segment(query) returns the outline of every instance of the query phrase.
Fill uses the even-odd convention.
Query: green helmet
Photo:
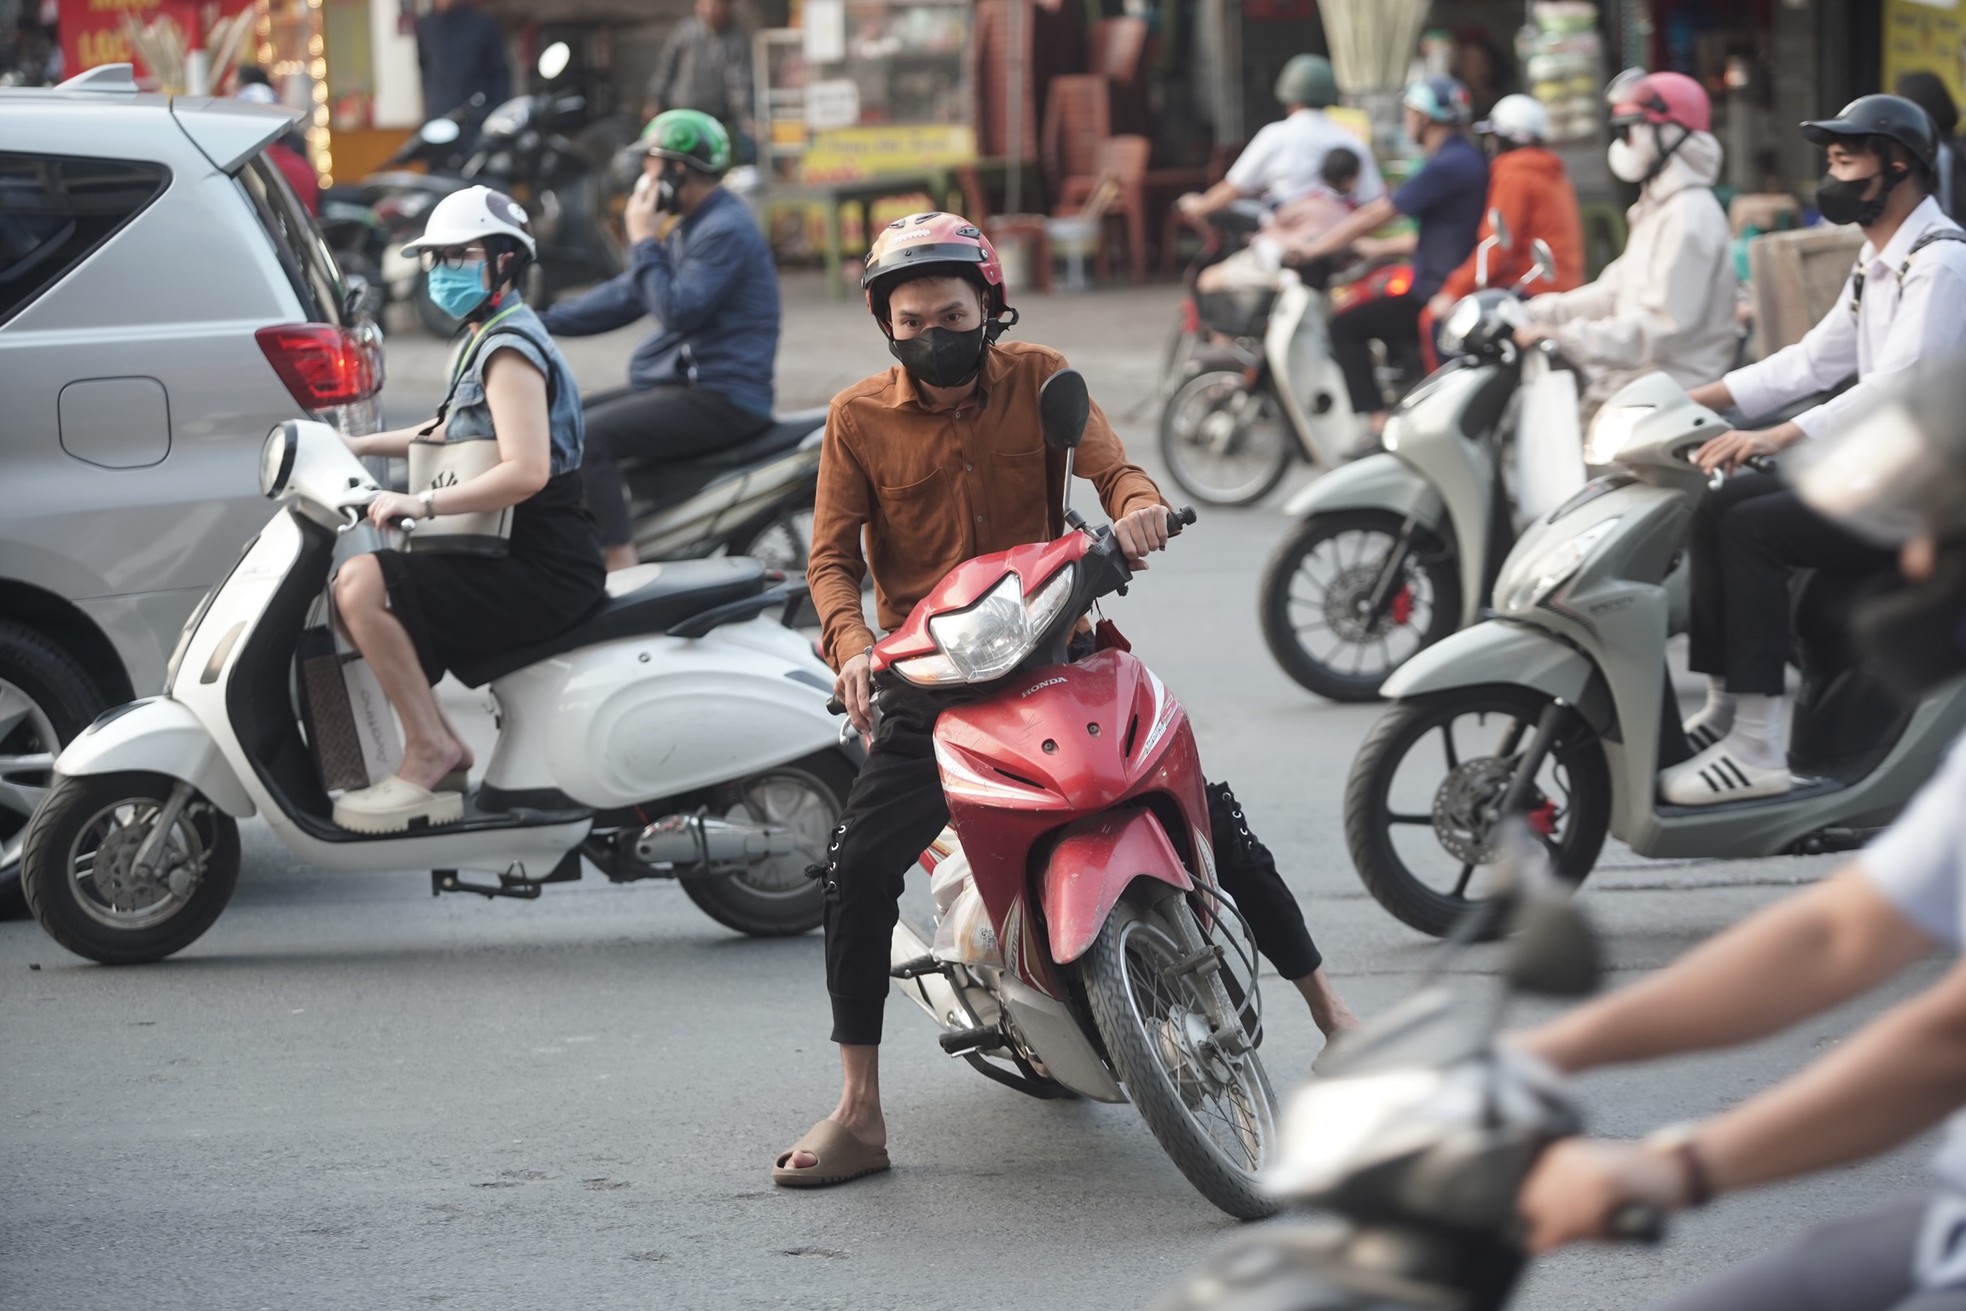
[[[648,154],[685,163],[696,170],[722,176],[732,164],[731,144],[725,128],[711,115],[694,109],[674,109],[663,112],[650,121],[642,134],[641,143]]]
[[[1275,87],[1275,98],[1283,105],[1299,105],[1321,109],[1337,104],[1340,98],[1332,66],[1328,59],[1314,54],[1301,54],[1291,58],[1282,69]]]

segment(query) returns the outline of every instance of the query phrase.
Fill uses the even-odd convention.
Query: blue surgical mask
[[[452,318],[462,319],[483,304],[490,294],[484,283],[485,270],[483,263],[472,263],[463,268],[452,268],[440,265],[428,272],[428,288],[431,299],[437,307]]]

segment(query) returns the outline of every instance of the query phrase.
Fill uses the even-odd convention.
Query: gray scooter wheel
[[[1177,484],[1193,498],[1213,506],[1253,505],[1276,487],[1290,467],[1294,446],[1274,397],[1265,390],[1251,391],[1242,371],[1213,369],[1195,374],[1168,399],[1159,421],[1160,454]]]
[[[806,875],[807,866],[822,863],[856,775],[856,767],[839,751],[825,751],[732,784],[720,817],[787,825],[799,835],[799,851],[769,860],[739,875],[683,879],[683,887],[692,902],[720,924],[745,934],[762,937],[799,935],[819,926],[823,918],[824,898],[822,882]]]
[[[149,872],[138,872],[135,860],[176,784],[159,774],[127,772],[60,778],[28,826],[22,861],[22,884],[30,909],[49,935],[72,952],[103,964],[134,964],[164,959],[191,944],[213,924],[232,896],[240,867],[240,845],[236,822],[194,792]]]
[[[1346,791],[1345,830],[1349,852],[1369,893],[1399,920],[1427,934],[1444,938],[1485,899],[1477,891],[1477,873],[1495,861],[1495,830],[1499,806],[1550,698],[1522,687],[1483,684],[1395,702],[1368,735],[1353,764]],[[1540,771],[1530,803],[1530,824],[1548,847],[1553,874],[1574,885],[1589,875],[1607,834],[1611,808],[1610,775],[1597,736],[1580,725],[1557,742]]]
[[[1363,509],[1313,515],[1278,545],[1266,568],[1259,593],[1259,614],[1266,643],[1283,671],[1306,690],[1338,702],[1374,701],[1384,680],[1408,659],[1456,631],[1462,603],[1458,570],[1452,552],[1427,530],[1416,526],[1402,573],[1380,614],[1369,622],[1364,617],[1384,563],[1406,526],[1403,517],[1390,511]]]

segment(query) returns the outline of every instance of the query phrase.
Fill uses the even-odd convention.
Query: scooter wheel
[[[1159,426],[1160,454],[1178,485],[1195,499],[1214,506],[1242,506],[1256,503],[1274,489],[1288,471],[1293,449],[1274,399],[1265,391],[1251,391],[1242,371],[1217,369],[1199,373],[1175,391],[1163,408]]]
[[[1403,517],[1388,511],[1365,509],[1314,515],[1280,543],[1268,563],[1259,590],[1259,617],[1267,646],[1283,671],[1307,690],[1336,702],[1376,701],[1385,678],[1414,655],[1454,632],[1459,623],[1462,601],[1457,563],[1449,549],[1424,528],[1415,527],[1400,577],[1392,581],[1377,615],[1370,614],[1383,566],[1406,528]]]
[[[1423,933],[1445,938],[1486,900],[1481,876],[1497,859],[1496,820],[1520,759],[1551,699],[1527,688],[1498,684],[1465,687],[1393,703],[1364,741],[1352,767],[1346,788],[1345,829],[1348,850],[1370,895],[1397,918]],[[1570,730],[1555,742],[1531,789],[1526,821],[1548,850],[1552,874],[1574,886],[1588,876],[1607,836],[1611,811],[1610,774],[1597,735],[1575,720]],[[1484,937],[1495,937],[1503,926],[1492,923]]]
[[[30,822],[22,857],[22,884],[31,911],[51,937],[74,953],[104,964],[144,963],[169,957],[200,937],[221,914],[236,885],[241,857],[237,823],[194,792],[148,872],[137,870],[136,860],[176,783],[159,774],[130,772],[60,778]]]
[[[830,750],[743,780],[726,791],[723,805],[711,807],[720,815],[788,826],[799,835],[799,850],[767,860],[741,874],[684,879],[683,888],[694,904],[723,926],[756,937],[795,936],[820,926],[824,910],[823,884],[805,874],[808,866],[824,862],[828,845],[845,806],[857,769],[843,754]]]

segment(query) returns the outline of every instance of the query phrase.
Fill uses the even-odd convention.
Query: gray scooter
[[[1282,669],[1304,688],[1335,701],[1375,700],[1386,677],[1421,651],[1474,622],[1517,532],[1502,472],[1504,438],[1522,378],[1523,353],[1513,344],[1513,329],[1524,321],[1517,294],[1554,270],[1554,255],[1541,239],[1534,242],[1535,264],[1510,291],[1488,288],[1488,257],[1497,246],[1508,249],[1507,227],[1491,212],[1496,231],[1477,248],[1478,290],[1458,303],[1441,328],[1442,349],[1460,352],[1401,400],[1385,428],[1382,452],[1340,466],[1303,488],[1285,508],[1299,526],[1279,544],[1267,565],[1259,593],[1259,614],[1266,644]]]
[[[1592,425],[1587,459],[1616,467],[1522,534],[1496,580],[1492,618],[1456,633],[1407,661],[1381,689],[1392,705],[1359,750],[1348,781],[1345,810],[1347,844],[1368,891],[1400,920],[1427,933],[1444,936],[1486,892],[1499,816],[1519,809],[1549,849],[1553,871],[1574,885],[1587,877],[1608,834],[1647,858],[1750,858],[1853,849],[1890,822],[1931,774],[1966,722],[1966,683],[1956,682],[1906,708],[1862,668],[1845,635],[1842,614],[1860,582],[1816,573],[1797,600],[1795,643],[1804,680],[1794,708],[1789,764],[1799,786],[1783,796],[1702,807],[1674,807],[1656,800],[1658,770],[1690,757],[1664,657],[1671,606],[1667,578],[1685,545],[1692,510],[1711,485],[1690,457],[1702,443],[1730,426],[1661,373],[1635,380],[1608,400]]]

